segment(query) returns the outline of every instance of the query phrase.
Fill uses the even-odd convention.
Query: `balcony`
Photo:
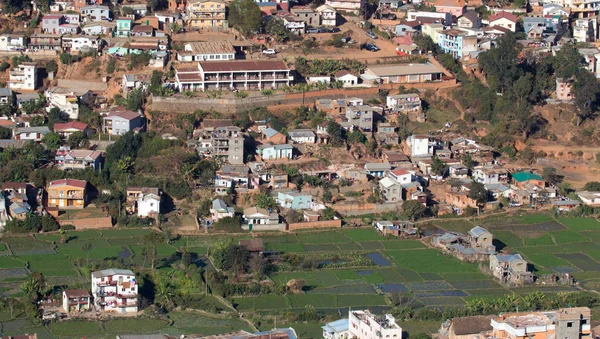
[[[118,282],[119,281],[102,281],[97,283],[97,286],[117,286]]]
[[[49,194],[49,198],[52,199],[83,199],[83,192],[79,192],[77,193],[57,194]]]

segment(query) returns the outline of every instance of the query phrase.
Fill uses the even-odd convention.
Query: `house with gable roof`
[[[516,30],[517,18],[514,14],[504,11],[500,11],[499,13],[493,14],[489,16],[489,26],[492,27],[497,26],[515,32]]]
[[[87,202],[87,182],[83,180],[71,179],[62,179],[49,182],[47,188],[48,198],[47,207],[55,207],[59,209],[83,209]]]
[[[139,113],[128,110],[121,106],[114,107],[110,109],[110,113],[103,118],[103,132],[107,134],[116,135],[121,135],[131,131],[144,131],[144,117]]]

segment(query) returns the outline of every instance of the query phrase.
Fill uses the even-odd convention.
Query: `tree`
[[[60,62],[65,65],[70,65],[73,63],[78,61],[80,59],[76,56],[74,56],[67,52],[64,52],[60,54]]]
[[[520,45],[518,45],[514,34],[509,32],[497,40],[496,48],[492,49],[480,54],[479,59],[479,63],[486,75],[490,86],[493,90],[503,93],[512,86],[512,83],[522,74],[517,64],[520,51]]]
[[[265,193],[262,193],[262,192],[255,195],[254,198],[256,202],[257,207],[266,209],[269,208],[275,208],[277,205],[275,199],[271,196]]]
[[[342,146],[345,138],[344,131],[340,125],[334,121],[330,120],[327,127],[327,134],[329,135],[330,139],[330,144],[333,146]]]
[[[125,100],[125,107],[129,110],[133,111],[137,111],[142,108],[143,104],[144,95],[142,91],[141,90],[136,88],[128,92],[127,96]]]
[[[75,132],[68,136],[67,143],[72,149],[75,149],[81,147],[83,140],[87,140],[83,134],[82,132],[78,131],[76,132]]]
[[[265,260],[262,256],[256,255],[250,259],[249,265],[250,271],[254,274],[255,278],[255,279],[259,279],[265,274],[265,270],[266,266]]]
[[[598,108],[598,106],[600,95],[600,90],[595,75],[586,70],[581,70],[577,76],[573,87],[573,91],[575,98],[577,121],[577,126],[587,119],[594,117]]]
[[[263,23],[262,12],[254,0],[233,0],[229,5],[229,13],[228,17],[229,25],[239,30],[246,37],[259,30]]]
[[[329,189],[325,189],[323,192],[322,198],[325,203],[330,203],[332,200],[333,196],[330,190]]]
[[[116,66],[116,58],[112,57],[111,56],[107,64],[106,68],[106,72],[109,74],[110,74],[114,73]]]
[[[366,137],[362,132],[358,130],[353,130],[348,136],[347,140],[349,144],[363,144],[367,142],[367,138]]]
[[[11,139],[12,137],[12,131],[9,129],[4,127],[0,127],[0,139]]]
[[[58,150],[62,144],[62,141],[60,135],[56,133],[49,133],[45,135],[44,136],[41,141],[49,150],[54,151]]]
[[[44,232],[50,232],[58,230],[60,226],[59,226],[58,222],[54,219],[54,217],[48,214],[48,215],[43,216],[41,219],[41,227]]]
[[[150,250],[148,251],[151,258],[151,268],[153,271],[155,267],[155,263],[157,255],[157,245],[165,241],[165,238],[163,234],[155,232],[152,232],[144,236],[143,241],[146,248],[150,248]]]
[[[446,164],[440,160],[438,156],[436,155],[432,158],[431,172],[437,176],[443,176],[446,170]]]
[[[461,158],[461,163],[469,169],[473,169],[474,165],[474,162],[470,154],[464,154]]]
[[[48,116],[48,128],[52,130],[54,129],[54,124],[57,123],[67,122],[68,118],[59,109],[55,107],[54,107],[49,111]]]
[[[437,54],[438,50],[438,46],[432,39],[429,35],[423,34],[417,34],[413,39],[413,43],[422,51],[429,52],[430,50],[433,54]]]
[[[321,216],[323,220],[334,220],[338,215],[336,211],[330,207],[326,207],[325,209],[321,211]]]
[[[564,80],[568,80],[576,76],[579,72],[579,70],[584,61],[583,56],[579,53],[577,49],[573,43],[567,43],[562,45],[560,49],[556,53],[555,57],[553,59],[553,63],[555,71],[555,76]]]
[[[46,72],[51,73],[49,72],[56,73],[58,70],[58,65],[56,61],[54,60],[49,60],[45,65]]]
[[[266,32],[272,36],[278,44],[279,43],[283,42],[289,38],[290,32],[285,26],[282,20],[276,17],[272,17],[268,22],[266,26]]]
[[[588,182],[584,185],[583,190],[590,191],[599,192],[600,190],[600,182],[596,181],[590,181],[592,182]]]
[[[415,221],[424,215],[426,211],[426,207],[423,204],[416,200],[407,200],[409,201],[405,201],[402,205],[403,213],[410,219],[414,221]]]
[[[550,167],[544,167],[542,172],[542,176],[547,183],[551,185],[555,185],[561,182],[562,181],[562,177],[556,173],[556,168]]]
[[[87,124],[91,127],[95,128],[99,130],[101,126],[102,120],[99,113],[95,111],[86,104],[79,104],[79,111],[78,120]]]
[[[486,189],[484,184],[479,182],[473,181],[470,186],[469,189],[468,197],[473,200],[476,201],[477,205],[482,205],[486,203],[488,201],[489,197],[489,191]]]

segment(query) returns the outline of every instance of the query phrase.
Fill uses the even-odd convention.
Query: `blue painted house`
[[[257,147],[257,154],[264,160],[289,159],[291,159],[293,155],[293,146],[288,144],[275,145],[269,144],[264,144],[266,145],[261,145]]]
[[[276,200],[279,205],[285,208],[288,208],[296,210],[303,209],[310,209],[312,204],[312,195],[306,194],[301,193],[296,191],[291,191],[287,192],[279,192]]]
[[[364,167],[367,172],[367,174],[372,176],[375,177],[381,178],[385,176],[391,169],[391,166],[389,162],[386,162],[382,163],[366,163]]]

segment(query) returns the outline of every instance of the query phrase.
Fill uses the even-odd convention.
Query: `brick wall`
[[[288,224],[287,230],[289,231],[301,229],[325,228],[333,228],[337,227],[337,228],[341,227],[342,222],[341,218],[336,220],[332,220],[322,221],[311,222],[293,223]]]
[[[62,220],[61,224],[68,225],[72,225],[78,230],[98,229],[105,228],[112,228],[112,221],[111,217],[101,217],[99,218],[72,219],[63,221]]]

